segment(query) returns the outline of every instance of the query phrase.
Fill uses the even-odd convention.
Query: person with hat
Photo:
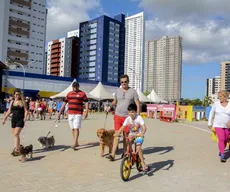
[[[72,130],[73,137],[74,139],[74,143],[72,147],[75,151],[79,144],[78,140],[79,136],[79,130],[81,127],[81,122],[83,114],[84,108],[84,101],[85,103],[85,109],[84,118],[86,119],[88,115],[89,104],[88,103],[88,99],[84,91],[79,90],[79,83],[77,82],[73,82],[72,86],[73,90],[68,93],[66,97],[58,114],[58,118],[59,120],[62,113],[62,112],[65,108],[65,107],[68,102],[68,119],[70,127]]]

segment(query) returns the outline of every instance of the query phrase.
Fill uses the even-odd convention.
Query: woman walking
[[[218,138],[218,142],[219,154],[221,162],[226,162],[227,159],[225,154],[225,150],[230,133],[230,104],[228,100],[229,95],[227,91],[223,90],[218,93],[219,101],[218,101],[214,103],[210,112],[208,123],[208,127],[211,129],[213,126],[214,128]]]
[[[20,155],[19,151],[20,143],[20,132],[21,132],[26,120],[27,114],[28,113],[26,104],[21,94],[21,91],[18,89],[17,88],[14,92],[14,100],[12,101],[11,102],[8,110],[3,119],[2,124],[4,125],[8,116],[12,113],[11,125],[13,134],[14,136],[14,147],[15,147],[12,154],[16,155]]]
[[[33,98],[32,98],[30,102],[29,103],[29,119],[28,119],[29,121],[31,116],[32,116],[32,120],[36,119],[35,118],[34,116],[35,108],[35,102]]]

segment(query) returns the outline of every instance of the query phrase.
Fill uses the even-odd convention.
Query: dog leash
[[[21,144],[25,144],[25,132],[26,126],[26,122],[24,122],[24,126],[21,133],[22,135],[22,137]]]
[[[105,130],[107,118],[108,114],[108,112],[106,112],[106,115],[104,124],[104,128]]]
[[[56,122],[58,121],[55,120],[53,124],[53,125],[45,138],[48,138],[49,135],[52,131],[55,126],[57,129],[58,125]],[[60,120],[57,122],[60,123]]]

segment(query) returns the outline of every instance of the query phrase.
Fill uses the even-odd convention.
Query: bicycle
[[[131,147],[128,146],[130,146],[130,142],[128,138],[126,138],[128,149],[126,153],[125,153],[123,158],[121,162],[120,169],[120,175],[123,181],[127,182],[130,176],[131,172],[131,170],[133,165],[136,164],[136,167],[139,172],[143,172],[141,171],[147,172],[149,169],[149,168],[145,171],[141,168],[143,168],[141,162],[141,160],[136,150],[136,144],[135,142],[135,147],[134,152],[132,148],[133,148],[132,145],[137,137],[139,136],[137,134],[136,137],[132,142],[131,140]],[[121,137],[123,137],[122,135]]]

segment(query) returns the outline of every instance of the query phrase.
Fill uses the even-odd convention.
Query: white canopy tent
[[[154,88],[148,96],[147,96],[152,102],[157,103],[168,103],[168,102],[162,99],[158,96],[154,90]]]
[[[138,93],[140,102],[153,102],[146,96],[138,89],[137,92]]]
[[[73,90],[72,86],[73,82],[76,82],[76,80],[75,78],[71,84],[70,84],[68,88],[67,88],[61,92],[55,95],[50,97],[50,98],[54,99],[52,98],[62,98],[66,97],[66,96],[69,92]],[[94,97],[85,91],[80,88],[80,90],[84,91],[89,99],[96,99]]]
[[[107,91],[104,87],[100,81],[97,86],[89,93],[91,95],[96,99],[100,101],[103,100],[110,99],[114,99],[114,96]]]

